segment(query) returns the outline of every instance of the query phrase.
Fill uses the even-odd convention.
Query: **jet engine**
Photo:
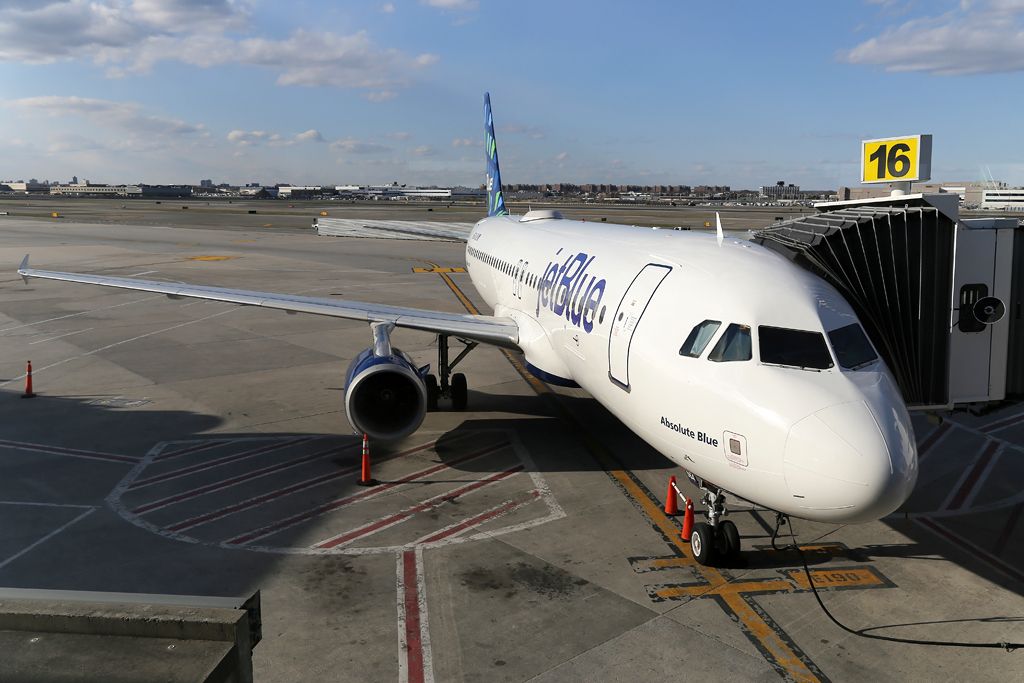
[[[374,439],[389,441],[400,439],[414,432],[421,425],[427,410],[427,393],[423,377],[410,358],[398,349],[392,349],[388,343],[384,349],[379,345],[364,350],[353,359],[346,373],[345,406],[349,422],[358,433],[364,433]]]

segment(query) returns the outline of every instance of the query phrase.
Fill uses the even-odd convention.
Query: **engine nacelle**
[[[345,403],[346,413],[350,423],[358,433],[364,433],[374,439],[390,441],[400,439],[414,432],[421,425],[427,410],[427,392],[423,378],[409,357],[398,349],[391,349],[387,355],[376,355],[372,347],[363,351],[354,358],[346,373]]]

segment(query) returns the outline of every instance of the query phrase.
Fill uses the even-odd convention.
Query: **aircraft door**
[[[649,302],[664,279],[671,270],[669,266],[648,264],[639,272],[625,292],[613,318],[609,339],[609,377],[612,381],[628,391],[629,387],[628,362],[630,346],[637,327]]]

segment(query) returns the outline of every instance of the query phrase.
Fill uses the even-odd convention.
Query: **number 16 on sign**
[[[931,159],[932,137],[929,133],[909,136],[884,138],[862,141],[861,164],[861,183],[891,183],[929,180],[931,171]]]

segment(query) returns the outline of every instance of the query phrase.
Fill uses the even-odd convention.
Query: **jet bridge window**
[[[834,364],[822,333],[765,326],[759,326],[759,339],[760,359],[762,363],[791,366],[806,369],[822,370],[832,368]]]
[[[699,357],[714,336],[721,325],[721,321],[711,320],[705,320],[693,328],[680,349],[679,354],[683,356],[694,357]]]
[[[857,369],[877,360],[877,355],[859,324],[855,323],[830,331],[828,335],[840,366],[846,369]]]
[[[733,323],[729,325],[709,355],[707,359],[717,362],[746,361],[752,359],[750,326]]]

